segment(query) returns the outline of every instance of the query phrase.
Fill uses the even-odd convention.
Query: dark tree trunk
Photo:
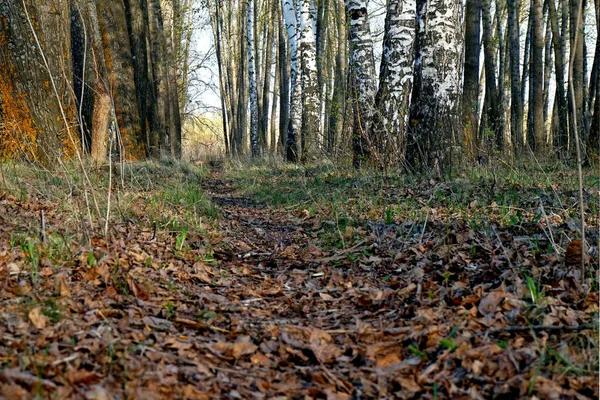
[[[499,103],[499,98],[496,81],[496,65],[495,61],[496,57],[494,46],[491,10],[491,4],[490,0],[483,0],[482,14],[483,30],[484,57],[485,77],[486,109],[485,107],[486,119],[493,133],[495,141],[495,146],[498,150],[502,150],[503,140],[503,133],[501,119],[501,106]],[[495,11],[500,13],[500,10]]]
[[[280,105],[279,134],[279,143],[282,150],[286,148],[286,144],[288,129],[290,122],[289,114],[290,108],[290,61],[288,55],[288,48],[286,38],[286,33],[281,12],[281,7],[279,4],[278,23],[278,53],[280,76]]]
[[[511,138],[515,154],[519,154],[523,147],[523,104],[521,94],[520,69],[520,57],[518,9],[518,0],[508,0],[508,33],[510,45],[510,70],[511,92]]]
[[[562,44],[561,33],[559,29],[558,18],[554,0],[547,0],[549,12],[549,16],[552,32],[552,43],[554,51],[555,78],[556,84],[555,107],[557,112],[558,122],[554,134],[554,145],[561,153],[566,150],[568,141],[568,109],[564,81],[565,83],[565,56]]]
[[[148,76],[147,37],[148,15],[146,0],[125,0],[125,4],[129,39],[133,61],[134,79],[139,118],[140,132],[141,136],[144,140],[147,155],[150,155],[152,146],[150,134],[147,130],[147,127],[153,130],[151,114],[156,111],[151,108],[156,105],[149,102],[149,95],[152,91],[151,83]]]
[[[70,5],[68,0],[27,2],[27,10],[23,8],[23,2],[14,0],[0,0],[0,70],[1,118],[4,122],[4,126],[0,133],[0,151],[2,157],[38,160],[48,167],[55,166],[57,157],[70,156],[80,149],[79,135],[78,130],[69,127],[75,126],[77,112],[72,94],[72,74],[70,32]],[[54,12],[46,12],[53,6]],[[32,31],[31,26],[35,27],[35,36]],[[45,61],[40,52],[44,51]]]
[[[143,159],[146,153],[142,136],[138,111],[136,87],[134,81],[134,72],[127,28],[123,1],[97,0],[98,18],[105,56],[105,60],[109,78],[109,84],[114,105],[115,115],[118,127],[117,133],[117,140],[119,156],[132,160]]]
[[[529,104],[531,116],[531,124],[528,130],[528,142],[535,154],[539,156],[545,155],[546,139],[543,112],[544,103],[543,92],[544,61],[543,54],[544,47],[543,24],[543,10],[541,0],[531,0],[531,8],[530,17],[532,24],[530,75],[530,96]]]

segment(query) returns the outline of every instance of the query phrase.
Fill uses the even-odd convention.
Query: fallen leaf
[[[40,307],[36,307],[30,311],[28,315],[30,320],[36,328],[40,329],[44,329],[47,325],[49,321],[47,317],[42,313],[42,308]]]

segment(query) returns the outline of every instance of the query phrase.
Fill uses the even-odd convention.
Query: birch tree
[[[370,143],[370,132],[373,113],[375,92],[373,46],[368,17],[367,0],[347,0],[345,4],[346,12],[349,19],[349,45],[350,59],[349,63],[350,73],[350,89],[349,93],[353,111],[354,119],[352,138],[353,154],[353,166],[358,167],[368,155]]]
[[[407,161],[412,168],[435,168],[438,172],[443,165],[448,152],[456,123],[455,119],[459,85],[459,54],[461,46],[461,22],[460,11],[462,7],[462,1],[426,0],[417,0],[414,82],[412,90],[410,118],[412,132],[407,148]]]
[[[298,147],[297,138],[300,132],[302,121],[302,86],[299,78],[298,57],[298,43],[299,35],[297,31],[297,18],[294,0],[282,0],[282,7],[283,15],[289,41],[290,55],[290,67],[291,71],[290,84],[290,114],[285,151],[287,160],[294,162],[298,160]]]
[[[383,160],[384,165],[400,160],[404,150],[404,125],[407,118],[413,72],[413,49],[415,30],[416,4],[415,0],[390,0],[387,8],[383,44],[383,48],[379,79],[379,87],[375,98],[376,112],[374,119],[374,140],[387,159],[395,154],[393,160]]]
[[[252,156],[255,157],[259,156],[260,152],[258,136],[258,98],[256,76],[254,29],[254,20],[255,8],[254,0],[248,0],[247,21],[247,32],[248,66],[250,98],[250,139]]]
[[[300,8],[299,21],[299,49],[301,56],[302,113],[301,122],[301,161],[307,161],[310,157],[315,155],[316,147],[316,139],[317,135],[320,130],[320,102],[317,73],[315,30],[315,24],[314,5],[311,0],[298,0]]]

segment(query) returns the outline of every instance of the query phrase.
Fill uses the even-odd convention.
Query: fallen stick
[[[57,385],[53,382],[49,380],[39,378],[29,373],[24,372],[17,368],[13,368],[5,370],[0,373],[0,381],[10,383],[14,382],[21,383],[25,384],[29,386],[40,385],[47,389],[57,390]]]
[[[536,332],[541,331],[579,331],[589,329],[598,329],[598,322],[593,322],[595,323],[590,323],[578,325],[542,325],[520,326],[508,326],[504,328],[487,331],[488,334],[496,334],[506,332],[517,332],[530,331],[532,330]]]

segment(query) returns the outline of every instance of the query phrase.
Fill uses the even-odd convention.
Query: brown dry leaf
[[[61,297],[66,298],[71,298],[71,294],[70,289],[66,281],[65,275],[61,275],[59,279],[60,290],[59,291]]]
[[[373,344],[368,346],[365,353],[365,357],[369,360],[373,362],[379,367],[386,367],[393,364],[401,361],[401,353],[402,349],[399,343],[394,341],[395,342],[385,342]]]
[[[261,353],[254,353],[250,358],[251,362],[256,365],[260,365],[264,367],[270,367],[272,363],[271,359],[270,359],[263,354]]]
[[[402,361],[399,356],[398,354],[390,353],[392,354],[383,355],[376,360],[376,366],[379,368],[384,368],[401,362]]]
[[[232,355],[236,360],[243,356],[252,354],[256,351],[258,347],[250,341],[252,339],[248,336],[244,336],[239,338],[233,345]]]
[[[127,279],[127,281],[128,285],[134,296],[144,301],[149,299],[148,291],[147,290],[144,286],[144,285],[136,283],[133,279]]]
[[[37,329],[43,329],[48,325],[49,321],[47,317],[42,313],[42,308],[40,307],[36,307],[30,311],[28,315],[29,319]]]
[[[99,379],[98,375],[94,372],[83,369],[70,369],[65,375],[68,382],[72,384],[80,383],[88,385],[97,382]]]
[[[478,309],[481,314],[485,316],[486,315],[495,312],[497,308],[502,301],[506,296],[503,284],[501,287],[491,292],[485,297],[481,300]]]
[[[185,399],[194,400],[209,400],[215,397],[211,393],[205,392],[199,390],[195,387],[191,385],[186,385],[183,391],[183,396]]]
[[[310,334],[310,347],[313,352],[319,361],[323,363],[329,363],[335,361],[335,358],[342,354],[342,350],[332,343],[333,341],[332,337],[328,333],[318,329],[313,329]]]

